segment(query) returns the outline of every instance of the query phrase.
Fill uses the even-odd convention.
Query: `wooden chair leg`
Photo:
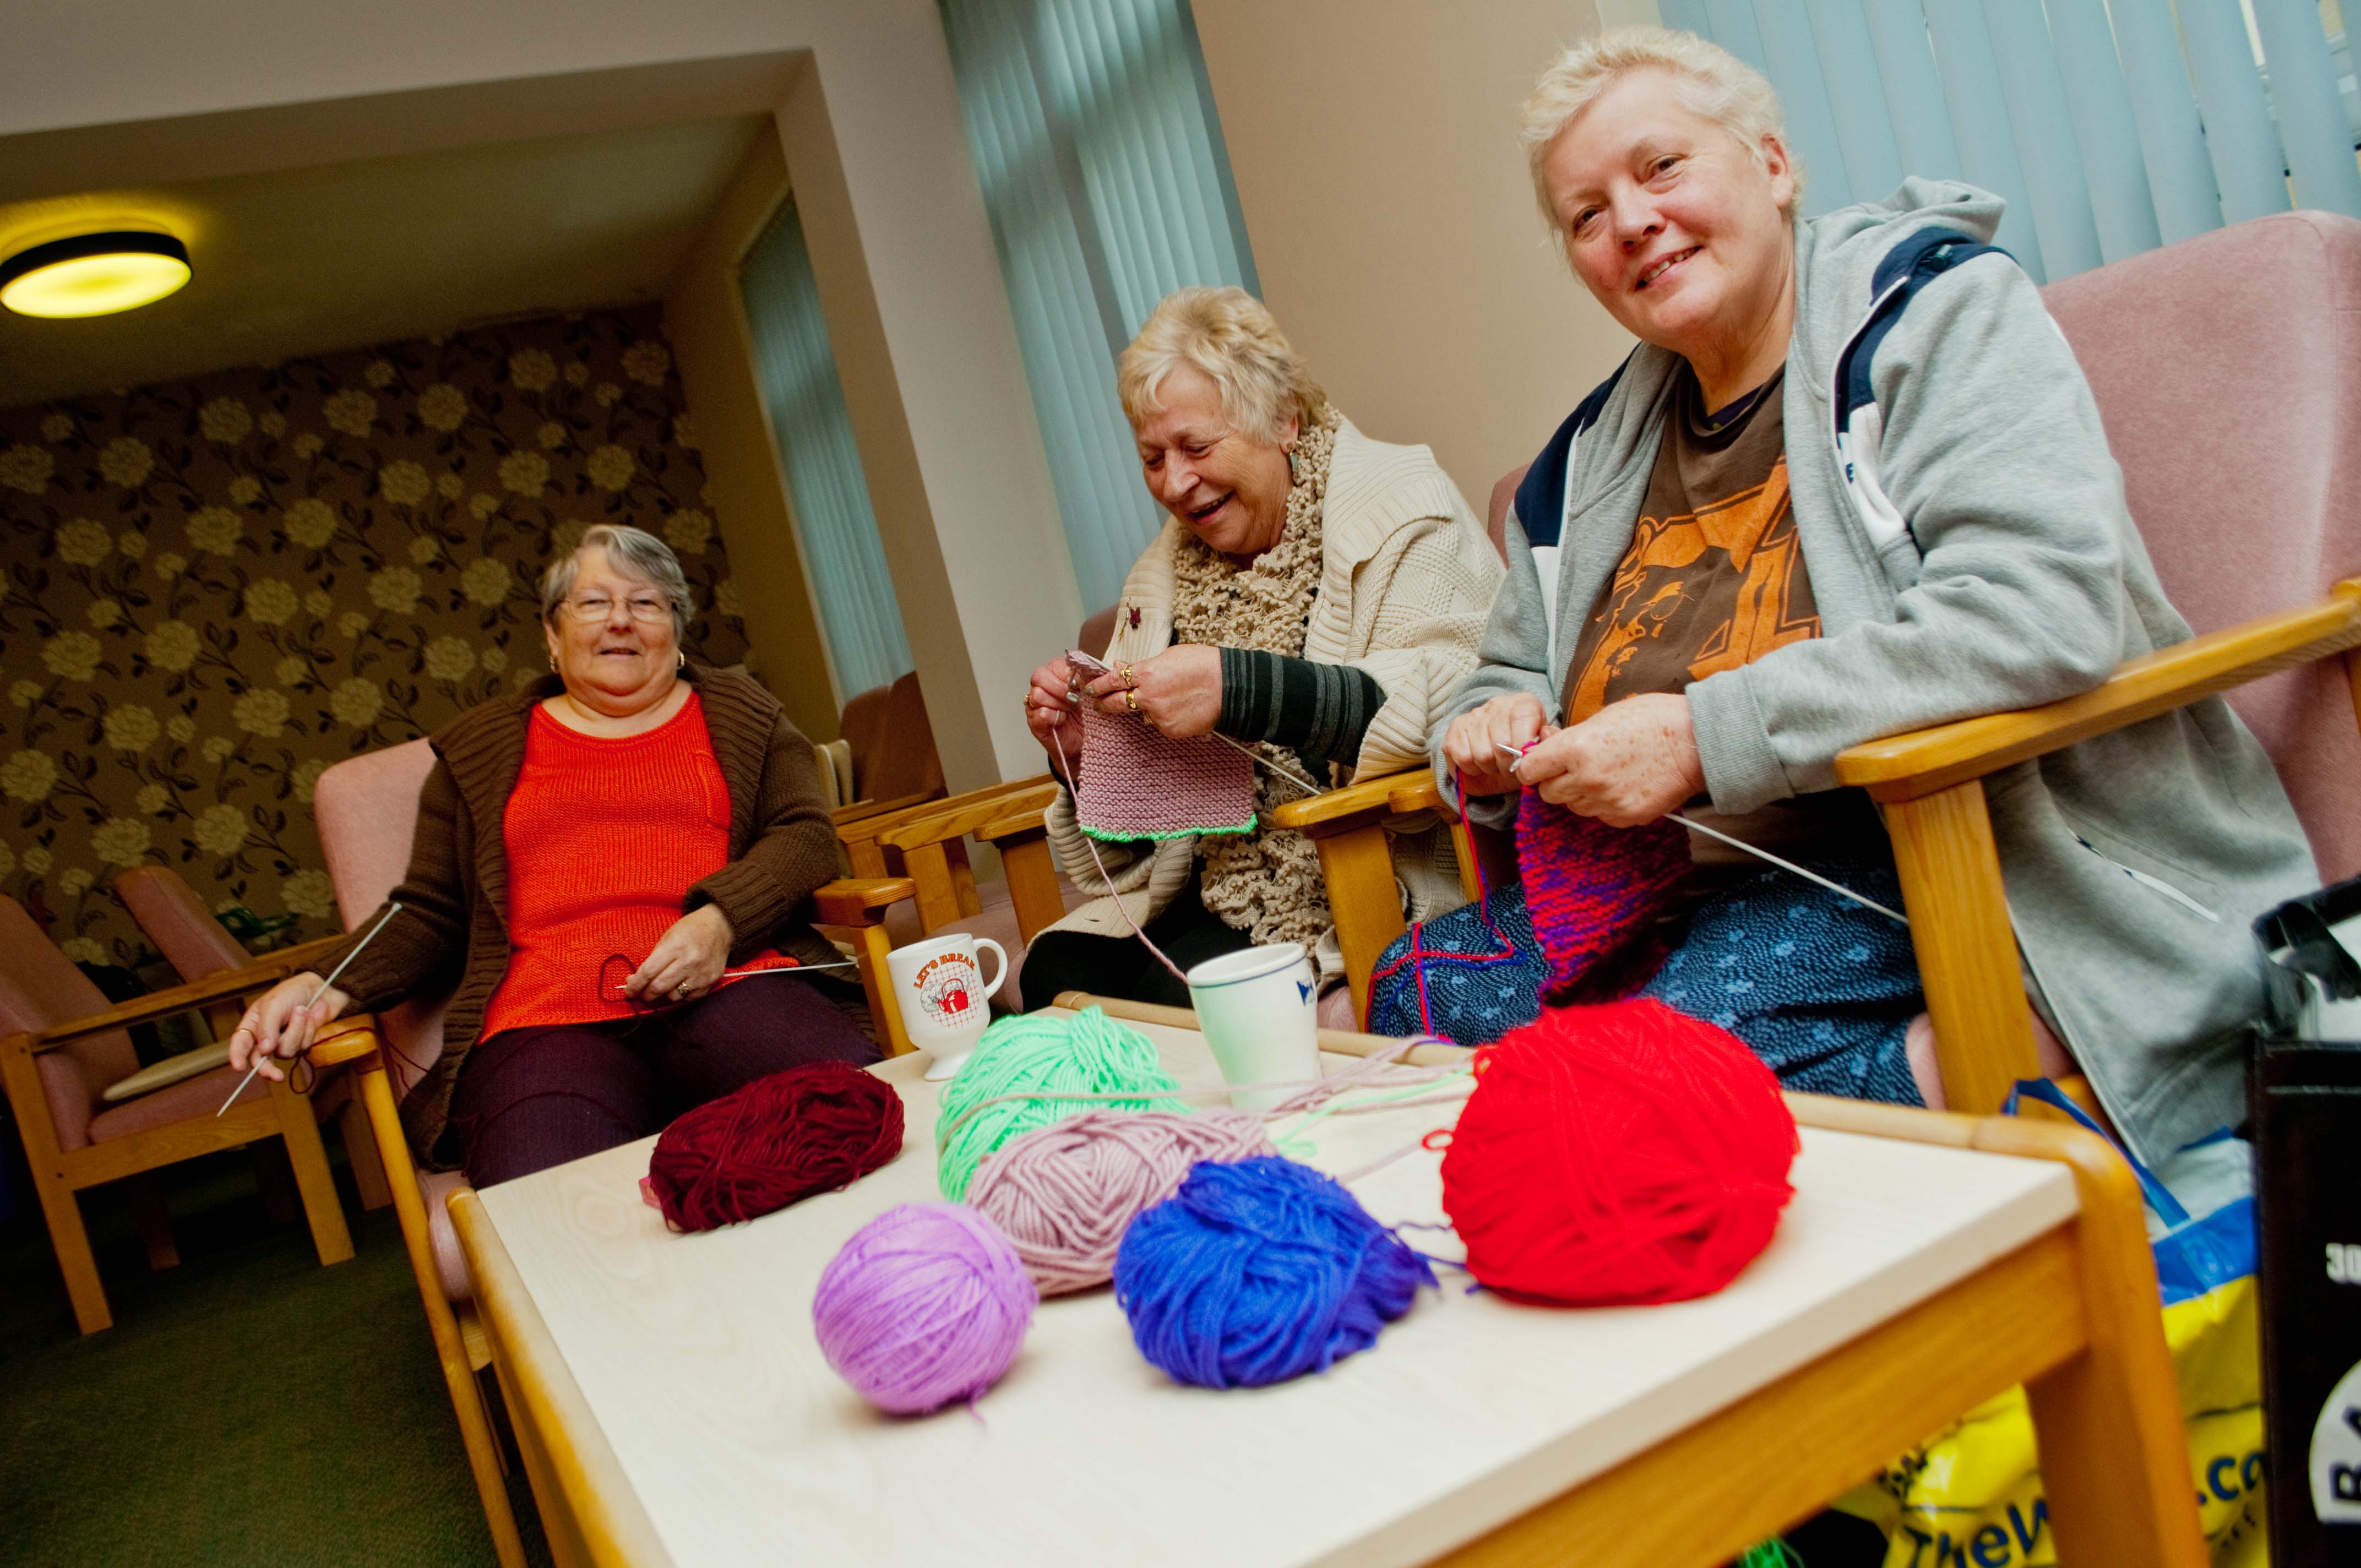
[[[856,957],[872,1018],[881,1037],[879,1042],[889,1055],[905,1055],[915,1049],[900,1013],[896,992],[885,962],[891,945],[882,926],[873,925],[851,928],[857,947]]]
[[[285,1082],[270,1083],[270,1096],[303,1209],[321,1264],[324,1266],[346,1261],[354,1255],[354,1248],[309,1099],[293,1091]]]
[[[1035,829],[994,840],[1000,854],[1022,940],[1028,944],[1038,932],[1063,917],[1065,912],[1054,861],[1044,829]]]
[[[150,1171],[125,1179],[118,1184],[140,1235],[150,1271],[160,1271],[177,1266],[181,1261],[170,1226],[170,1217],[159,1179]]]
[[[0,1087],[16,1121],[37,1199],[40,1205],[78,1327],[84,1335],[110,1328],[113,1321],[75,1190],[67,1182],[46,1095],[30,1051],[30,1035],[17,1035],[0,1042]]]
[[[503,1478],[503,1464],[489,1419],[452,1305],[444,1292],[433,1254],[426,1213],[390,1088],[381,1068],[364,1071],[357,1087],[385,1158],[396,1212],[444,1377],[459,1426],[465,1449],[501,1568],[524,1568],[526,1557]]]
[[[1896,863],[1936,1044],[1948,1109],[1971,1114],[1996,1114],[2015,1080],[2039,1075],[2032,1023],[1982,781],[1971,780],[1918,798],[1881,801]]]
[[[390,1206],[393,1201],[384,1164],[379,1156],[368,1123],[367,1111],[358,1094],[355,1092],[336,1113],[339,1134],[364,1212],[374,1212]]]
[[[1356,1025],[1366,1028],[1370,977],[1384,948],[1407,929],[1387,835],[1379,820],[1349,821],[1331,830],[1312,829],[1344,960]]]
[[[917,904],[922,929],[929,935],[963,916],[960,894],[944,842],[935,842],[907,848],[903,852],[906,872],[917,884]]]

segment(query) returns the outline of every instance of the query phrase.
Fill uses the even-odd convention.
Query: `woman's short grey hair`
[[[1763,75],[1719,46],[1692,33],[1653,27],[1613,28],[1566,49],[1542,74],[1523,108],[1521,136],[1539,205],[1554,233],[1559,228],[1559,217],[1553,208],[1543,170],[1552,148],[1568,125],[1618,79],[1633,71],[1656,70],[1670,75],[1676,98],[1686,108],[1721,126],[1761,163],[1765,135],[1786,141],[1783,110],[1773,86]],[[1804,167],[1791,147],[1786,149],[1795,185],[1786,213],[1801,199],[1805,183]]]
[[[1207,377],[1218,389],[1224,414],[1235,430],[1271,445],[1281,443],[1290,415],[1308,427],[1325,410],[1327,400],[1264,304],[1241,288],[1196,286],[1178,290],[1160,302],[1118,360],[1118,398],[1135,430],[1163,408],[1157,392],[1168,374],[1180,364],[1191,365]]]
[[[637,527],[602,522],[588,529],[574,550],[550,565],[543,577],[540,609],[544,623],[554,625],[559,605],[569,596],[576,581],[582,554],[594,548],[605,551],[612,566],[622,575],[642,580],[663,592],[672,609],[677,641],[685,642],[695,607],[689,587],[675,554],[663,541]]]

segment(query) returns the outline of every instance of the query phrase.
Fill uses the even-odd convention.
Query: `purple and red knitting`
[[[1528,913],[1548,966],[1540,998],[1551,1006],[1605,1003],[1631,995],[1652,978],[1670,952],[1657,918],[1691,869],[1686,831],[1667,818],[1632,828],[1619,828],[1543,801],[1536,790],[1522,791],[1516,828],[1516,850]]]

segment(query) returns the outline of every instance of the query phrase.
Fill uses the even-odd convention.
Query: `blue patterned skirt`
[[[1767,871],[1696,905],[1683,938],[1641,993],[1728,1030],[1747,1044],[1791,1090],[1908,1105],[1922,1104],[1903,1044],[1909,1022],[1925,1005],[1908,931],[1884,916],[1784,872]],[[1389,947],[1380,959],[1368,1027],[1380,1035],[1431,1033],[1468,1045],[1484,1044],[1540,1015],[1539,991],[1547,968],[1518,887],[1424,923],[1418,933],[1422,959],[1411,961],[1411,933]],[[1900,905],[1898,882],[1890,867],[1870,862],[1811,868],[1883,904]]]

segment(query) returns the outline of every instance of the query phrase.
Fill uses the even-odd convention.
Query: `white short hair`
[[[1177,365],[1188,364],[1205,375],[1218,390],[1224,416],[1237,431],[1272,445],[1280,443],[1290,416],[1309,426],[1325,408],[1327,400],[1264,304],[1241,288],[1196,286],[1178,290],[1160,302],[1120,357],[1117,369],[1118,391],[1123,409],[1135,429],[1162,408],[1157,389]]]
[[[1772,135],[1786,145],[1783,110],[1773,86],[1763,76],[1722,48],[1693,33],[1652,27],[1613,28],[1566,49],[1541,75],[1523,108],[1521,137],[1541,211],[1554,232],[1560,226],[1546,187],[1544,167],[1554,144],[1570,123],[1618,79],[1633,71],[1656,70],[1670,75],[1677,100],[1691,112],[1718,123],[1761,162],[1763,137]],[[1795,186],[1786,211],[1790,212],[1804,191],[1805,170],[1791,147],[1786,149]]]
[[[552,563],[544,575],[541,596],[542,620],[555,626],[558,607],[573,590],[582,555],[594,548],[607,553],[610,567],[620,575],[645,582],[664,594],[671,611],[677,641],[685,641],[695,608],[693,597],[676,556],[662,539],[628,524],[599,523],[588,529],[575,550]]]

